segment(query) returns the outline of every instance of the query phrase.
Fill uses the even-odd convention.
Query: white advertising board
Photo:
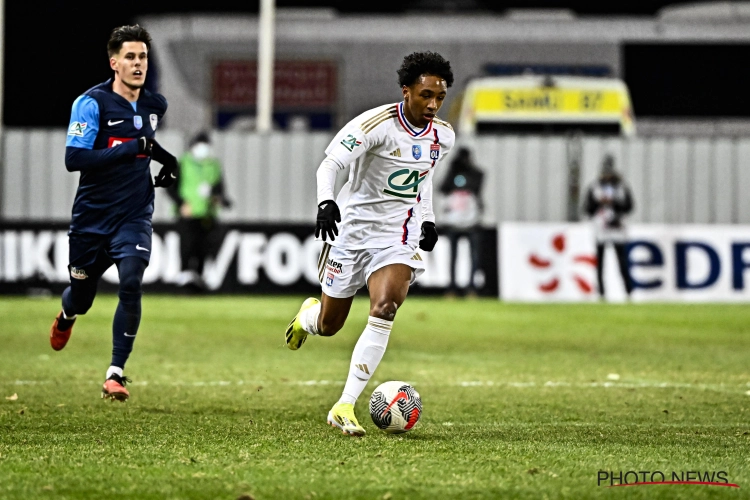
[[[634,287],[632,298],[633,302],[656,301],[721,302],[750,302],[750,226],[734,225],[675,225],[635,224],[629,227],[628,250],[629,271]],[[589,223],[567,224],[503,223],[499,231],[500,296],[505,300],[537,302],[556,301],[598,301],[594,229]],[[623,301],[626,296],[614,253],[610,245],[604,258],[604,279],[607,301]]]

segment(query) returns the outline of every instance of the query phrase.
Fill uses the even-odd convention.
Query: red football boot
[[[67,330],[60,330],[58,326],[59,322],[62,318],[62,310],[56,318],[52,325],[50,332],[50,343],[52,348],[57,351],[62,350],[66,345],[69,340],[72,333],[72,329],[75,318],[73,319],[71,324]]]
[[[117,374],[113,374],[103,383],[102,393],[101,397],[105,399],[116,400],[124,402],[129,398],[129,393],[125,386],[128,383],[132,381],[125,376],[121,377]]]

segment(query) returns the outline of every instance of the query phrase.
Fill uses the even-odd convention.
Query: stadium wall
[[[404,55],[417,50],[436,50],[450,60],[457,80],[449,95],[442,116],[451,120],[451,106],[470,78],[483,75],[486,64],[506,64],[607,67],[615,77],[623,77],[623,45],[629,43],[723,43],[746,44],[750,42],[750,18],[736,15],[724,18],[664,16],[658,17],[585,17],[524,14],[462,14],[340,15],[325,9],[278,9],[275,31],[275,47],[277,60],[323,60],[337,64],[338,79],[335,129],[366,109],[400,99],[400,90],[396,82],[396,72]],[[153,50],[158,65],[160,91],[169,97],[170,109],[163,127],[180,129],[191,134],[201,129],[216,127],[212,97],[212,65],[220,60],[253,60],[257,58],[258,16],[196,15],[145,16],[138,21],[148,28],[154,37]],[[672,135],[699,130],[699,134],[716,133],[750,134],[750,120],[701,119],[693,120],[651,118],[642,122],[640,132]],[[635,114],[640,112],[636,101]]]
[[[581,188],[596,178],[604,154],[614,154],[617,168],[631,186],[635,197],[635,211],[629,219],[633,222],[678,224],[687,223],[750,224],[750,199],[745,192],[750,183],[750,138],[654,138],[639,137],[631,139],[584,138],[580,144]],[[316,212],[315,173],[332,135],[327,133],[273,133],[267,136],[243,132],[213,132],[215,150],[224,167],[228,195],[234,202],[233,208],[222,213],[222,221],[235,223],[310,223]],[[504,221],[553,222],[566,221],[568,163],[579,156],[570,152],[575,144],[564,138],[486,136],[458,141],[473,151],[476,163],[486,172],[484,190],[485,212],[483,222],[488,228]],[[44,129],[9,129],[4,133],[1,220],[50,221],[68,222],[79,176],[68,172],[64,167],[65,131]],[[168,150],[178,153],[184,151],[188,135],[176,130],[159,132],[159,140]],[[162,223],[173,220],[173,205],[162,189],[157,191],[155,220]],[[448,168],[440,165],[434,182],[438,185]],[[336,181],[339,187],[345,182],[347,171],[342,171]],[[436,197],[436,212],[440,221],[441,197]]]
[[[701,302],[750,302],[750,225],[652,224],[633,224],[629,229],[629,268],[635,287],[632,298],[636,302],[661,301]],[[482,234],[481,269],[475,276],[479,294],[511,301],[534,302],[590,302],[598,299],[595,265],[594,231],[590,223],[529,223],[505,222],[498,229],[485,229]],[[210,291],[225,293],[316,294],[319,288],[317,263],[322,243],[313,239],[311,224],[226,224],[217,242],[215,257],[207,263],[203,277]],[[69,281],[67,224],[62,223],[0,222],[0,294],[59,294]],[[146,292],[188,293],[177,285],[181,268],[177,226],[170,224],[155,224],[151,250],[151,262],[144,276]],[[441,238],[433,252],[421,252],[428,269],[410,293],[425,294],[444,293],[448,288],[451,256],[448,242]],[[626,296],[613,251],[609,248],[603,262],[607,301],[624,301]],[[469,280],[470,266],[468,241],[460,241],[457,251],[457,283],[465,287]],[[113,266],[104,276],[100,289],[107,292],[116,292],[117,274]]]
[[[223,293],[318,294],[319,290],[317,265],[323,242],[314,240],[312,224],[234,224],[225,224],[216,240],[215,257],[207,262],[203,277],[209,291]],[[0,294],[42,294],[61,293],[69,281],[67,223],[0,222]],[[180,254],[180,235],[174,224],[155,224],[150,255],[151,260],[144,276],[145,292],[188,293],[177,285],[181,269]],[[428,269],[410,293],[429,294],[445,292],[450,282],[450,245],[446,239],[441,239],[432,252],[421,252]],[[498,295],[496,229],[485,229],[482,234],[481,269],[475,277],[479,294],[494,297]],[[461,287],[468,285],[471,268],[468,240],[460,240],[457,249],[456,282]],[[118,277],[114,265],[103,276],[100,291],[117,292]]]

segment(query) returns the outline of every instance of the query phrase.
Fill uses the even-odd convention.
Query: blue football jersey
[[[150,171],[150,157],[130,155],[127,160],[121,160],[81,170],[79,184],[73,206],[70,230],[81,233],[112,234],[124,221],[145,220],[150,221],[153,213],[154,189]],[[167,108],[166,98],[142,88],[138,100],[132,103],[113,91],[111,79],[90,89],[76,99],[73,105],[66,143],[67,147],[95,150],[117,147],[141,137],[153,138]]]

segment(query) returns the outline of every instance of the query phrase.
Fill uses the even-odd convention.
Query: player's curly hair
[[[107,46],[109,57],[119,53],[123,43],[127,42],[136,41],[145,43],[148,50],[150,51],[152,39],[150,35],[146,29],[137,24],[135,25],[127,25],[114,28],[111,33]]]
[[[418,80],[421,75],[427,74],[437,76],[445,80],[448,88],[452,86],[454,79],[450,64],[438,53],[428,51],[426,52],[415,52],[405,57],[401,67],[398,71],[399,83],[402,86],[411,86]]]

